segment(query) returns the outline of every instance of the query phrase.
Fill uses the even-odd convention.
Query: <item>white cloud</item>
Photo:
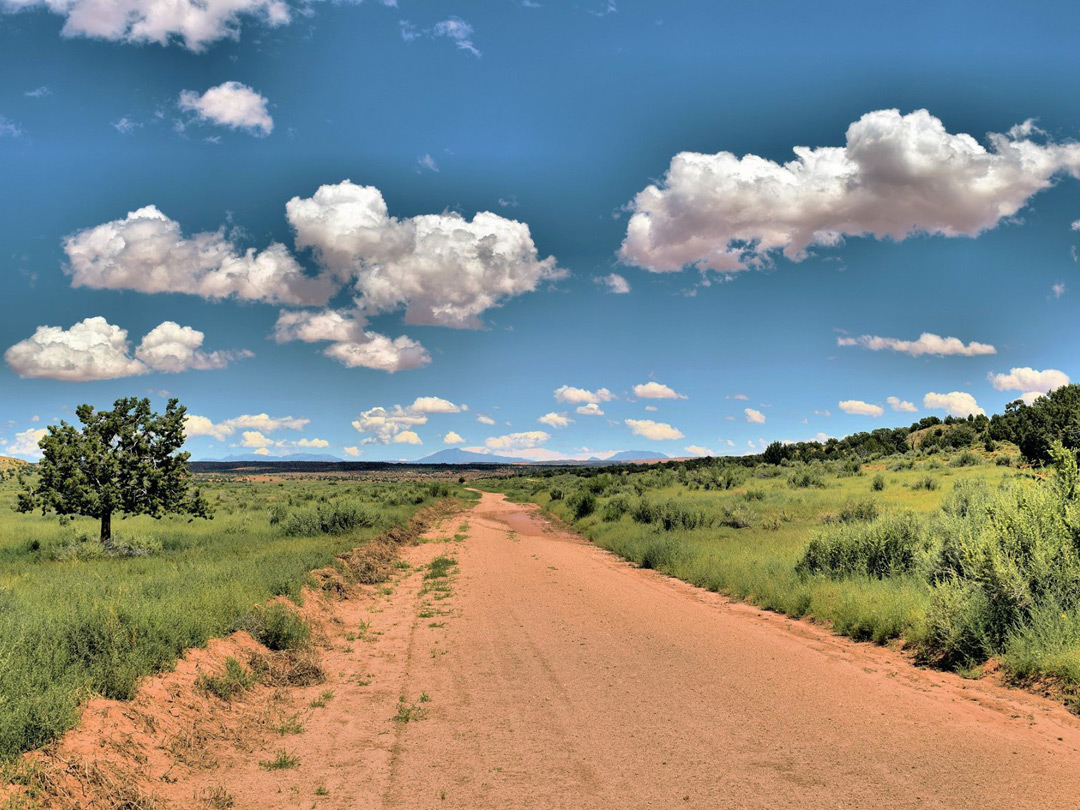
[[[361,444],[388,444],[396,440],[396,436],[403,432],[412,432],[412,428],[426,424],[428,420],[427,414],[415,413],[395,404],[393,409],[376,407],[363,412],[351,425],[359,432],[371,435],[362,440]]]
[[[449,431],[443,438],[444,444],[451,445],[464,443],[466,440],[457,433],[453,431]]]
[[[429,153],[424,153],[417,158],[417,163],[420,168],[429,170],[438,173],[439,171],[439,167],[433,157]]]
[[[884,414],[884,409],[880,406],[868,403],[858,400],[839,401],[838,406],[843,412],[853,415],[863,415],[877,418]]]
[[[122,135],[127,135],[142,127],[142,124],[124,116],[110,124],[116,131]]]
[[[174,373],[192,369],[204,370],[225,368],[232,359],[251,356],[251,352],[204,352],[200,350],[204,337],[202,332],[167,321],[150,331],[137,347],[133,358],[127,331],[108,322],[101,316],[84,319],[66,330],[60,327],[40,326],[32,336],[10,347],[5,354],[6,363],[20,376],[79,382],[120,378],[155,372]]]
[[[259,253],[253,247],[242,252],[222,229],[184,237],[178,224],[151,205],[129,213],[126,217],[74,233],[65,239],[64,248],[69,264],[65,271],[72,277],[72,286],[99,289],[129,289],[147,293],[180,292],[211,299],[229,298],[296,305],[324,305],[335,288],[329,279],[308,277],[283,244],[273,243]]]
[[[48,434],[48,429],[29,429],[15,434],[15,439],[5,446],[5,452],[10,455],[37,458],[43,455],[38,445],[41,439]]]
[[[566,427],[574,421],[564,413],[550,412],[538,418],[538,422],[545,424],[553,428],[562,428]]]
[[[400,444],[421,445],[422,442],[418,434],[410,430],[406,430],[396,434],[393,438],[393,443]]]
[[[550,435],[543,431],[526,431],[485,439],[485,447],[491,451],[506,452],[511,451],[515,452],[539,447],[550,439]]]
[[[344,454],[351,457],[357,457],[361,456],[363,451],[356,446],[343,447]]]
[[[900,400],[898,397],[892,396],[887,397],[887,402],[893,411],[914,413],[918,410],[913,402]]]
[[[685,452],[694,456],[714,456],[715,452],[708,448],[695,445],[689,445],[684,448]]]
[[[765,415],[761,412],[755,409],[749,408],[745,408],[744,412],[747,422],[752,423],[764,423],[766,419]]]
[[[595,403],[590,403],[579,406],[575,409],[577,414],[588,416],[602,416],[606,413]]]
[[[658,410],[657,406],[651,405],[646,405],[643,410],[650,412],[654,412],[658,411]]]
[[[81,382],[119,378],[147,373],[148,369],[144,363],[130,356],[130,347],[127,330],[110,324],[103,317],[92,317],[77,323],[67,330],[60,327],[39,326],[33,336],[14,345],[5,352],[5,361],[18,376]]]
[[[226,81],[220,85],[210,88],[201,95],[194,91],[185,90],[180,93],[178,104],[180,109],[192,113],[198,121],[211,123],[234,129],[245,129],[253,134],[266,136],[272,132],[274,124],[267,108],[268,100],[250,87],[235,81]]]
[[[230,352],[223,351],[203,352],[201,348],[204,338],[204,333],[187,326],[183,326],[171,321],[166,321],[153,329],[143,339],[135,351],[136,358],[155,371],[176,373],[192,369],[198,370],[221,369],[227,367],[232,360],[254,356],[250,351]]]
[[[364,367],[393,373],[399,371],[420,368],[430,363],[430,355],[421,344],[405,336],[392,339],[386,336],[372,332],[365,332],[365,342],[333,343],[322,352],[327,356],[339,361],[348,368]]]
[[[1067,292],[1067,288],[1065,283],[1059,282],[1052,285],[1052,291],[1055,298],[1059,298]]]
[[[472,40],[474,29],[470,24],[459,18],[453,16],[436,24],[431,31],[431,37],[443,37],[452,40],[458,49],[464,50],[477,57],[481,56],[480,52],[475,46]]]
[[[296,442],[296,446],[302,448],[312,448],[323,449],[329,447],[329,441],[319,438],[308,439],[302,438]]]
[[[405,335],[394,339],[365,329],[366,318],[357,310],[281,310],[272,336],[279,343],[297,340],[310,343],[329,341],[330,345],[323,350],[323,354],[340,362],[348,368],[365,367],[389,372],[420,368],[431,362],[430,355],[422,345]]]
[[[1046,395],[1036,391],[1023,393],[1019,398],[1026,404],[1030,406],[1038,399]]]
[[[621,275],[616,273],[612,273],[606,276],[596,278],[596,282],[601,285],[607,287],[608,292],[615,294],[626,294],[630,292],[631,288],[627,280]]]
[[[261,447],[253,451],[255,455],[265,456],[269,456],[269,449],[265,447]]]
[[[860,346],[874,351],[889,350],[907,354],[916,357],[926,354],[941,356],[978,356],[996,354],[995,346],[973,341],[967,344],[954,337],[942,337],[933,333],[923,332],[917,340],[910,341],[893,338],[865,335],[857,337],[839,337],[836,344],[840,346]]]
[[[418,397],[408,409],[418,413],[439,414],[448,414],[461,412],[464,408],[449,401],[438,397],[425,396],[423,397]]]
[[[985,413],[983,409],[979,407],[970,393],[954,391],[946,394],[930,392],[925,395],[923,401],[924,408],[936,410],[944,410],[950,415],[958,417],[966,417],[970,415],[980,415]]]
[[[626,419],[625,423],[631,430],[634,435],[638,435],[651,440],[671,440],[684,438],[684,434],[669,424],[650,420],[642,420]]]
[[[749,396],[743,393],[735,393],[737,394],[730,395],[725,398],[728,398],[738,400],[745,401],[749,400]]]
[[[250,17],[272,27],[288,24],[291,20],[289,5],[283,0],[0,0],[0,9],[8,13],[41,8],[66,18],[61,32],[64,37],[84,37],[136,44],[155,43],[165,46],[175,39],[181,41],[188,50],[199,52],[220,39],[238,39],[241,20]]]
[[[311,198],[294,197],[286,204],[287,218],[296,230],[297,249],[312,248],[321,264],[340,281],[353,284],[361,310],[367,315],[404,309],[406,323],[480,329],[482,313],[510,298],[536,289],[541,282],[565,276],[552,257],[540,260],[527,225],[489,212],[478,212],[471,221],[453,212],[400,219],[390,216],[380,190],[346,181],[339,184],[321,186]]]
[[[185,429],[188,437],[208,436],[222,442],[238,430],[248,429],[262,433],[269,433],[281,430],[301,430],[310,423],[310,419],[289,416],[283,417],[272,417],[265,413],[255,414],[244,414],[216,423],[207,417],[188,413],[185,418]]]
[[[1029,367],[1011,368],[1010,374],[989,374],[988,378],[995,389],[1000,391],[1015,390],[1025,392],[1047,393],[1055,389],[1070,384],[1070,377],[1063,372],[1055,369],[1046,369],[1041,372]]]
[[[274,445],[274,441],[258,431],[243,431],[242,436],[241,447],[250,448],[266,448]]]
[[[488,425],[492,425],[497,424],[495,420],[485,415],[477,415],[477,422],[483,424]]]
[[[686,399],[686,396],[679,394],[668,386],[654,381],[651,381],[645,384],[641,384],[633,386],[633,394],[639,398],[648,399]]]
[[[825,417],[831,417],[831,412],[828,410],[814,410],[812,414]]]
[[[677,271],[688,265],[729,273],[768,263],[779,250],[789,259],[799,261],[811,246],[834,246],[850,235],[900,240],[914,234],[974,236],[1015,215],[1034,194],[1046,188],[1063,172],[1076,176],[1080,165],[1080,144],[1039,143],[1032,139],[1035,127],[1021,126],[1005,134],[988,134],[989,149],[967,134],[949,134],[941,121],[923,109],[902,116],[898,110],[880,110],[866,114],[849,126],[844,147],[794,148],[795,160],[782,165],[755,155],[680,153],[673,158],[661,184],[648,186],[635,197],[626,237],[619,252],[623,261],[656,272]]]
[[[554,396],[557,401],[572,404],[608,402],[616,398],[606,387],[593,391],[564,385],[554,391]]]

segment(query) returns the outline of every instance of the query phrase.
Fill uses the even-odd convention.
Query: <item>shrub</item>
[[[879,473],[873,477],[871,487],[873,491],[884,491],[886,484],[885,474]]]
[[[596,498],[594,494],[588,491],[584,492],[579,491],[572,494],[566,501],[567,505],[570,509],[575,520],[583,519],[594,512],[596,507]]]
[[[812,467],[806,467],[790,474],[788,478],[788,485],[794,488],[823,488],[826,486],[823,472],[820,468]]]
[[[920,490],[933,491],[939,489],[939,483],[936,478],[930,475],[926,475],[911,483],[911,488],[916,491]]]
[[[555,501],[564,499],[564,492],[560,488],[554,487],[549,490],[549,496],[550,500]]]
[[[818,533],[811,541],[795,570],[801,574],[822,574],[835,578],[863,575],[878,579],[910,573],[916,568],[920,557],[928,551],[930,542],[923,521],[913,513],[885,514],[869,522],[838,523],[833,527]]]
[[[321,504],[315,507],[297,511],[288,516],[282,523],[284,533],[289,536],[313,536],[321,534],[337,535],[363,528],[369,528],[375,525],[376,519],[363,505],[356,502],[335,502],[330,504]]]
[[[963,451],[950,463],[955,467],[975,466],[981,463],[979,456],[970,451]]]
[[[278,651],[301,648],[308,643],[311,633],[310,628],[295,610],[279,601],[267,605],[258,607],[240,621],[234,629],[247,631],[258,641],[271,650]]]
[[[743,505],[736,505],[733,507],[725,507],[720,521],[721,525],[736,529],[747,528],[752,526],[756,520],[757,516],[753,510]]]

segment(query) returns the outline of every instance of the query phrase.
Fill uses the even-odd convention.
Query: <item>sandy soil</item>
[[[711,808],[1035,808],[1080,806],[1080,721],[1060,706],[1032,695],[912,667],[898,653],[832,636],[826,630],[726,600],[626,563],[548,524],[534,509],[486,493],[474,511],[448,519],[426,544],[403,550],[413,567],[380,591],[334,604],[322,660],[326,683],[272,692],[261,688],[229,709],[244,732],[206,738],[203,763],[148,762],[144,775],[146,788],[173,807],[224,806],[223,790],[238,808]],[[457,557],[449,591],[431,591],[420,567],[442,553]],[[268,771],[258,766],[282,749],[300,761],[295,769]],[[281,736],[272,727],[298,713],[304,732]],[[410,722],[396,721],[401,697],[415,711]],[[469,524],[466,541],[452,539],[462,521]],[[311,706],[327,689],[334,693],[322,706]]]

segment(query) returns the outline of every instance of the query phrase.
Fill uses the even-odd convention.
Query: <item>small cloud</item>
[[[970,415],[985,415],[984,410],[978,406],[973,396],[965,392],[954,391],[946,394],[930,392],[925,395],[923,402],[924,408],[935,410],[945,410],[949,415],[964,418]]]
[[[393,438],[393,443],[400,444],[421,445],[422,441],[416,432],[409,430],[398,432]]]
[[[519,206],[519,202],[515,194],[508,199],[500,197],[498,200],[498,204],[502,207],[508,207],[515,208]]]
[[[815,415],[826,417],[831,417],[831,412],[828,410],[814,410],[812,413]]]
[[[53,94],[52,92],[48,87],[43,85],[33,90],[24,92],[24,96],[32,98],[42,98]]]
[[[1056,299],[1060,298],[1066,293],[1067,289],[1066,284],[1062,282],[1058,282],[1052,286],[1052,291],[1055,298]]]
[[[453,431],[449,431],[443,438],[444,444],[448,445],[461,444],[465,442],[465,439],[457,433]]]
[[[708,448],[695,445],[689,445],[684,448],[685,452],[691,455],[698,456],[715,456],[714,452]]]
[[[135,129],[140,128],[142,124],[131,120],[131,119],[125,116],[116,121],[111,124],[116,131],[123,135],[131,134]]]
[[[751,408],[746,408],[744,411],[745,417],[747,422],[756,424],[765,423],[766,419],[765,415],[759,411]]]
[[[893,411],[902,412],[908,412],[913,413],[918,411],[917,407],[911,401],[903,401],[894,396],[887,397],[887,402]]]
[[[201,95],[194,91],[185,90],[180,93],[178,105],[181,110],[192,113],[195,120],[201,123],[210,123],[236,130],[245,130],[254,135],[267,136],[273,131],[274,123],[268,111],[268,100],[250,87],[236,81],[226,81],[220,85],[210,88]]]
[[[1047,393],[1055,389],[1070,384],[1070,377],[1060,370],[1048,369],[1040,371],[1027,367],[1011,369],[1009,374],[989,374],[988,379],[996,390],[1001,391],[1015,390],[1025,392]]]
[[[726,399],[732,399],[736,400],[745,401],[749,400],[749,396],[740,392],[735,394],[725,396]]]
[[[429,34],[434,38],[443,37],[451,39],[459,49],[464,50],[479,58],[482,54],[475,46],[471,39],[474,29],[469,23],[457,17],[451,17],[436,24]]]
[[[482,415],[478,415],[476,421],[481,424],[488,425],[492,425],[497,424],[495,420],[485,415],[480,414]]]
[[[23,135],[24,131],[19,126],[2,116],[0,116],[0,137],[8,137],[17,138]]]
[[[634,435],[638,435],[651,440],[672,440],[684,438],[684,434],[676,428],[667,423],[656,422],[651,420],[638,420],[628,419],[624,422],[631,430]]]
[[[853,415],[861,415],[870,416],[876,418],[884,415],[884,410],[882,407],[859,400],[848,400],[839,402],[838,406],[843,412]]]
[[[623,276],[616,273],[612,273],[606,276],[595,278],[596,283],[602,286],[606,286],[609,292],[615,294],[626,294],[630,292],[631,288],[628,282]]]
[[[647,382],[649,383],[635,385],[632,390],[635,396],[642,399],[686,399],[686,396],[676,392],[668,386],[654,381]]]
[[[361,456],[363,451],[357,446],[352,446],[343,448],[344,454],[350,457],[357,457]]]
[[[570,418],[564,413],[550,412],[538,418],[538,422],[542,423],[554,428],[565,428],[575,420]]]
[[[657,406],[653,405],[646,405],[644,408],[645,411],[653,412],[658,411],[658,410]]]
[[[955,337],[942,337],[932,333],[925,332],[915,341],[869,335],[864,335],[857,337],[837,337],[837,345],[842,347],[859,346],[873,351],[890,350],[916,357],[927,354],[938,356],[978,356],[996,354],[996,348],[992,345],[972,341],[967,344]]]
[[[580,406],[576,408],[576,413],[587,416],[602,416],[606,414],[599,406],[599,405],[593,402]]]
[[[425,169],[437,173],[439,172],[439,168],[433,157],[428,153],[424,153],[417,158],[417,163],[420,168],[419,170]]]
[[[557,401],[571,404],[608,402],[616,397],[606,388],[601,388],[594,391],[564,385],[554,391],[554,396]]]

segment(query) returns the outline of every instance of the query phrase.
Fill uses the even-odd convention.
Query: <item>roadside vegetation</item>
[[[796,617],[812,617],[855,639],[906,645],[922,662],[973,674],[994,660],[1010,679],[1056,689],[1080,705],[1080,481],[1075,454],[1080,444],[1080,386],[1068,386],[1029,406],[1014,402],[1003,416],[942,420],[931,418],[907,428],[869,432],[824,444],[772,445],[761,455],[740,458],[700,459],[649,466],[553,470],[475,482],[481,487],[537,503],[603,547],[647,568]]]
[[[286,649],[305,642],[308,632],[293,609],[265,603],[277,596],[301,604],[304,585],[316,583],[309,572],[335,564],[335,558],[408,521],[418,510],[450,496],[471,497],[459,485],[440,482],[400,482],[299,476],[286,481],[256,481],[222,477],[197,482],[214,518],[189,521],[189,516],[137,516],[114,522],[110,545],[100,542],[100,520],[92,517],[68,519],[14,512],[20,487],[13,478],[0,482],[0,759],[45,744],[76,723],[79,702],[96,695],[122,699],[130,698],[142,676],[169,668],[183,651],[239,629],[248,630],[271,649]],[[229,693],[240,686],[243,678],[235,671],[205,687],[212,692]]]

